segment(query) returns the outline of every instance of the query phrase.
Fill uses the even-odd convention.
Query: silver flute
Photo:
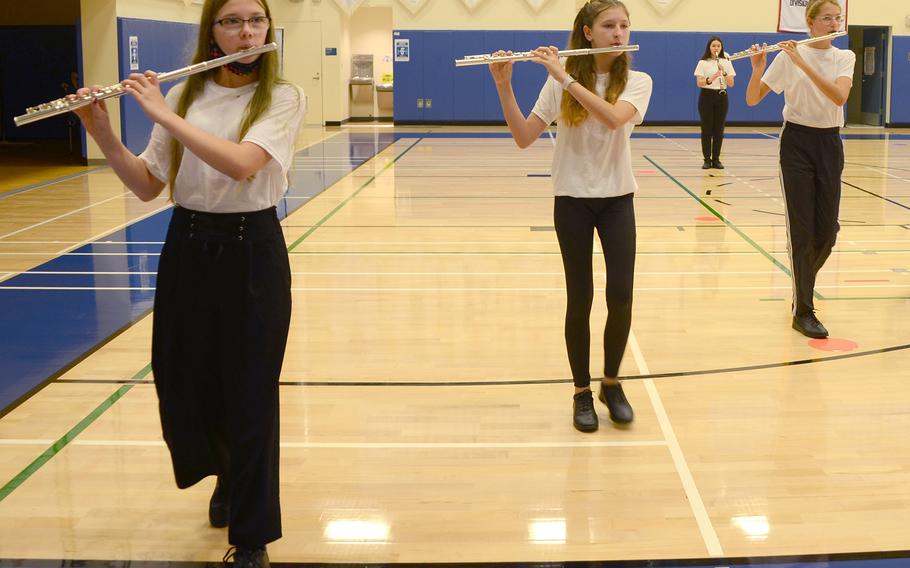
[[[33,107],[27,108],[25,114],[14,117],[15,126],[21,126],[54,116],[60,115],[88,105],[95,101],[121,96],[126,93],[121,82],[112,86],[106,87],[94,92],[71,99],[64,97]],[[159,74],[158,79],[161,83],[174,80],[191,75],[213,69],[240,59],[276,50],[278,45],[273,42],[268,44],[192,65],[176,70]]]
[[[756,50],[750,49],[734,53],[726,58],[730,61],[732,61],[749,57],[765,52],[765,53],[777,51],[782,49],[779,45],[775,44],[762,49]],[[812,43],[827,40],[831,40],[846,35],[847,31],[839,31],[829,34],[810,38],[796,42],[799,45]]]
[[[494,63],[513,61],[527,61],[536,58],[532,50],[527,52],[521,52],[510,55],[497,56],[493,54],[473,55],[469,55],[455,61],[455,66],[458,67],[478,65],[486,65]],[[600,53],[623,52],[639,51],[639,45],[623,45],[600,48],[594,48],[567,50],[561,50],[556,54],[560,57],[564,57],[584,55],[590,55]]]

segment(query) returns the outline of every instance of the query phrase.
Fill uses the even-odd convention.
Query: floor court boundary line
[[[341,202],[294,242],[287,246],[289,255],[299,244],[305,240],[352,200],[396,163],[412,149],[424,139],[418,136],[416,140],[394,158],[384,165],[379,171],[375,173],[355,191]],[[386,147],[386,149],[394,147],[394,143]],[[380,154],[376,154],[371,160],[377,158]]]
[[[135,385],[131,384],[124,384],[118,388],[85,417],[62,436],[51,444],[47,449],[14,477],[0,488],[0,503],[20,486],[75,439],[121,398],[127,394]],[[151,364],[149,363],[132,377],[133,380],[139,380],[151,373]]]
[[[292,276],[429,276],[433,277],[444,276],[465,276],[469,275],[488,276],[564,276],[564,272],[517,272],[461,271],[428,271],[422,272],[376,271],[343,272],[321,271],[291,271]],[[764,271],[635,271],[634,276],[672,276],[689,275],[693,276],[708,275],[758,275],[779,274],[779,270],[768,270]],[[101,275],[130,276],[157,275],[152,271],[54,271],[30,270],[27,274],[46,275]],[[838,271],[839,274],[899,274],[910,275],[910,272],[897,272],[893,269],[848,269]],[[593,276],[606,276],[605,271],[593,272]],[[1,271],[0,274],[8,274]]]
[[[5,239],[9,237],[35,228],[58,220],[117,199],[121,199],[130,194],[130,191],[125,191],[119,194],[97,202],[82,207],[57,216],[11,232],[0,236],[0,240]]]
[[[732,222],[680,182],[676,178],[648,156],[644,154],[644,158],[693,198],[745,241],[751,245],[757,251],[764,256],[791,278],[793,278],[791,270],[771,254],[759,245],[750,237]],[[821,300],[826,299],[815,290],[813,294],[815,298]]]
[[[681,482],[689,504],[694,516],[708,553],[712,557],[722,557],[724,553],[697,486],[687,463],[686,459],[652,378],[642,380],[649,398]],[[650,375],[650,371],[634,332],[630,331],[628,343],[640,373]]]
[[[550,441],[528,442],[416,442],[410,443],[400,442],[281,442],[279,447],[293,449],[499,449],[573,448],[597,448],[656,447],[668,446],[665,440],[632,440],[630,441]],[[72,440],[69,445],[87,447],[159,447],[166,448],[166,443],[162,440]],[[50,439],[12,439],[0,439],[0,446],[39,446],[55,443]]]
[[[0,192],[0,200],[1,200],[30,191],[62,182],[67,181],[88,175],[110,167],[108,165],[99,166],[80,172],[78,172],[43,182],[6,191]]]
[[[0,252],[0,256],[7,255],[14,255],[23,256],[32,254],[37,255],[53,255],[54,259],[64,256],[76,256],[87,255],[90,253],[71,253],[71,251],[90,244],[106,235],[111,234],[156,215],[172,207],[170,203],[146,213],[132,220],[120,224],[112,229],[106,230],[80,242],[77,242],[59,251],[48,253],[18,253]],[[0,279],[0,283],[18,275],[27,273],[34,269],[28,269],[19,271],[7,272]],[[44,264],[49,261],[45,261],[40,264]]]
[[[291,292],[322,292],[357,293],[361,292],[378,293],[447,292],[553,292],[565,291],[565,287],[436,287],[292,287]],[[155,286],[140,287],[116,286],[8,286],[0,284],[0,291],[87,291],[100,292],[123,291],[155,291]],[[733,291],[755,290],[759,291],[772,290],[789,290],[791,286],[783,285],[772,286],[705,286],[635,287],[634,292],[667,292],[688,290]],[[876,289],[907,288],[907,284],[834,284],[830,285],[816,285],[816,289]],[[828,300],[837,298],[824,298]]]

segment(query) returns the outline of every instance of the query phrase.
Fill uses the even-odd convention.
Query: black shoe
[[[820,339],[827,338],[829,334],[827,330],[817,318],[813,312],[809,312],[805,314],[794,316],[792,323],[792,328],[798,331],[807,337]]]
[[[718,160],[713,160],[712,163],[712,167],[716,169],[725,169],[722,163]]]
[[[209,517],[210,525],[215,528],[224,528],[228,526],[230,515],[230,503],[227,489],[222,483],[220,478],[218,478],[216,485],[209,504]]]
[[[621,424],[631,423],[634,418],[634,414],[633,410],[625,396],[621,384],[611,384],[607,385],[602,383],[599,398],[609,409],[611,421]]]
[[[706,159],[705,159],[703,164],[702,169],[709,169],[712,167],[712,163],[710,160]]]
[[[233,566],[233,568],[270,568],[269,558],[265,548],[249,549],[239,546],[229,548],[224,556],[222,561],[225,568]]]
[[[597,430],[599,426],[599,422],[594,408],[593,395],[589,389],[578,393],[574,395],[573,409],[574,415],[574,427],[581,432],[592,432]]]

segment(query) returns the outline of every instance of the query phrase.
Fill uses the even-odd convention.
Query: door
[[[862,83],[862,100],[861,104],[863,124],[878,126],[884,125],[884,101],[886,74],[884,67],[887,60],[885,50],[888,44],[887,37],[888,29],[880,27],[868,27],[863,29],[863,47],[862,58],[856,62],[861,71]]]
[[[298,22],[284,22],[283,43],[283,69],[285,78],[303,88],[307,101],[305,124],[322,126],[324,122],[323,117],[323,52],[321,22],[300,21]]]

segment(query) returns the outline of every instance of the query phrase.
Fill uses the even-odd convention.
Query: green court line
[[[720,220],[754,248],[779,268],[792,279],[792,274],[789,268],[779,261],[759,245],[724,216],[713,208],[696,194],[690,190],[673,176],[648,156],[644,154],[644,158],[698,202],[706,209]],[[813,291],[814,295],[816,299],[826,299],[819,292]]]
[[[133,388],[134,384],[128,384],[120,387],[82,420],[60,438],[0,489],[0,503],[44,465],[54,457],[124,395]],[[148,364],[130,379],[137,381],[143,379],[151,370],[151,364]]]
[[[403,151],[378,172],[371,177],[365,182],[353,193],[326,215],[299,238],[286,248],[290,254],[296,247],[331,218],[341,209],[386,171],[415,146],[424,139],[421,137]]]

